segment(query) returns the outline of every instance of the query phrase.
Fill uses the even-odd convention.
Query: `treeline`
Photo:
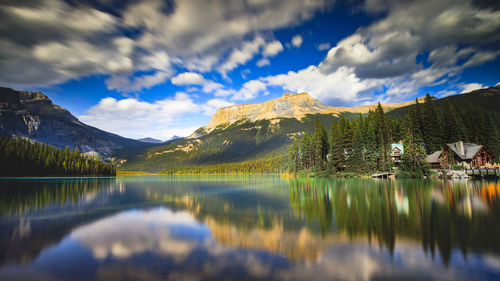
[[[443,149],[446,143],[452,143],[460,140],[483,145],[493,154],[495,161],[500,155],[500,134],[494,118],[492,114],[476,105],[473,105],[469,102],[460,105],[452,103],[448,100],[438,108],[431,96],[427,93],[424,104],[417,103],[410,108],[407,117],[413,130],[424,144],[428,154]]]
[[[391,144],[403,140],[404,150],[400,172],[401,176],[419,177],[429,175],[431,169],[426,161],[426,155],[435,151],[443,149],[445,144],[461,140],[485,145],[492,153],[496,160],[499,154],[499,134],[491,114],[482,111],[469,104],[459,111],[456,105],[448,103],[445,107],[438,109],[431,96],[427,94],[424,105],[417,102],[411,109],[405,118],[388,118],[380,104],[375,109],[364,116],[360,114],[357,118],[346,119],[343,115],[338,122],[332,123],[329,134],[324,126],[317,119],[314,134],[305,133],[300,140],[296,138],[293,144],[289,147],[288,158],[288,164],[289,172],[296,174],[305,173],[311,175],[326,176],[339,173],[343,175],[372,173],[376,171],[390,171],[394,165],[391,156]]]
[[[217,164],[198,165],[169,168],[160,171],[159,174],[169,175],[186,174],[192,175],[201,174],[276,174],[286,172],[286,166],[282,156],[269,156],[269,157],[240,162]]]
[[[67,147],[64,149],[59,149],[47,144],[42,144],[38,142],[33,142],[19,138],[0,137],[0,176],[85,176],[89,175],[96,176],[112,176],[116,175],[116,169],[110,164],[104,162],[97,158],[90,157],[83,154],[77,149],[72,151]]]

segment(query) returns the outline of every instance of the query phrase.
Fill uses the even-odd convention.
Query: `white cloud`
[[[266,44],[263,51],[263,56],[270,57],[272,57],[276,55],[284,50],[284,48],[280,41],[276,40]]]
[[[158,71],[153,74],[149,75],[144,75],[137,77],[130,78],[124,75],[115,75],[110,78],[106,80],[107,89],[112,90],[116,90],[120,92],[132,92],[139,91],[144,88],[148,89],[156,85],[163,83],[168,80],[169,77],[171,77],[171,72]]]
[[[111,97],[104,98],[96,105],[90,108],[85,114],[78,117],[81,121],[104,130],[135,139],[147,136],[162,139],[167,139],[176,134],[179,135],[178,132],[172,133],[175,131],[174,120],[188,114],[199,112],[200,108],[186,93],[176,93],[175,97],[161,100],[150,103],[131,98],[118,100]]]
[[[239,91],[236,92],[231,99],[232,100],[234,101],[239,100],[248,100],[256,98],[260,93],[265,94],[267,93],[267,89],[266,85],[262,82],[258,80],[252,80],[243,84]]]
[[[137,91],[142,84],[151,87],[153,82],[164,83],[165,73],[178,66],[186,67],[190,71],[210,71],[220,63],[220,58],[230,50],[237,50],[241,45],[242,39],[252,34],[258,34],[298,24],[313,17],[316,12],[330,5],[332,0],[306,0],[248,1],[221,1],[187,0],[168,2],[160,0],[145,0],[133,1],[121,8],[113,7],[119,16],[108,13],[102,7],[110,4],[90,2],[73,6],[62,0],[40,0],[35,6],[30,2],[7,2],[0,4],[0,14],[3,26],[0,42],[3,51],[2,62],[0,66],[0,82],[4,85],[37,86],[46,86],[94,74],[112,74],[108,88],[123,91]],[[244,49],[240,53],[235,52],[221,69],[225,73],[246,62],[255,55],[252,50]],[[148,80],[148,83],[134,83],[133,75],[151,71],[160,73],[150,73],[137,80]],[[156,55],[158,60],[148,60]],[[114,43],[118,40],[122,40],[119,45]],[[170,62],[176,65],[168,67]],[[132,33],[134,37],[126,37]]]
[[[202,85],[206,83],[208,81],[203,78],[203,76],[197,73],[191,72],[185,72],[177,75],[171,79],[172,84],[177,85]]]
[[[440,98],[442,98],[450,96],[457,94],[457,92],[452,90],[451,91],[447,90],[443,90],[438,92],[434,95]]]
[[[297,35],[293,36],[293,37],[291,42],[294,47],[298,48],[302,45],[303,41],[303,39],[301,35]]]
[[[202,110],[203,110],[205,115],[210,116],[211,116],[215,113],[217,109],[232,105],[234,104],[234,103],[227,101],[223,99],[210,99],[212,100],[208,100],[206,104],[201,106]]]
[[[250,60],[258,53],[260,49],[265,43],[264,39],[260,36],[256,36],[253,41],[247,41],[242,44],[241,48],[237,49],[233,49],[226,62],[224,63],[218,68],[219,72],[225,76],[227,72],[231,71],[239,65],[245,64],[246,62]]]
[[[467,93],[476,90],[484,88],[485,86],[479,83],[471,83],[467,84],[463,84],[458,87],[461,89],[461,93]]]
[[[336,46],[329,51],[327,57],[321,64],[322,71],[331,72],[342,66],[350,66],[354,67],[356,75],[361,78],[392,78],[404,75],[410,75],[421,70],[423,66],[417,63],[417,54],[430,51],[429,61],[434,62],[433,67],[450,66],[456,64],[459,60],[473,55],[474,60],[470,60],[464,67],[490,60],[499,54],[481,51],[482,55],[473,54],[479,51],[479,46],[496,42],[500,42],[500,11],[495,11],[488,9],[481,9],[466,0],[461,1],[447,0],[439,1],[425,0],[410,2],[386,1],[368,1],[366,8],[370,11],[377,11],[386,10],[388,16],[367,27],[361,27],[352,35],[339,42]],[[458,45],[469,45],[459,50]]]
[[[329,43],[322,43],[318,45],[317,48],[320,52],[321,51],[327,50],[331,48],[331,44]]]
[[[260,59],[259,61],[257,61],[256,65],[259,67],[264,67],[262,66],[270,65],[270,62],[268,58],[264,58]]]
[[[464,65],[464,67],[466,67],[480,65],[486,62],[495,60],[500,54],[500,50],[496,51],[480,51],[474,54]]]
[[[335,72],[328,74],[321,72],[318,67],[312,65],[307,68],[296,72],[290,71],[286,74],[266,77],[262,79],[266,83],[271,86],[281,86],[285,90],[296,92],[307,92],[312,96],[328,103],[335,101],[340,101],[344,103],[357,103],[365,99],[359,95],[361,92],[377,86],[376,81],[364,80],[359,79],[353,72],[353,68],[341,67]]]
[[[211,81],[206,79],[200,74],[192,72],[185,72],[179,74],[171,79],[172,84],[177,85],[197,85],[202,86],[203,92],[208,93],[216,92],[224,87],[222,84]]]

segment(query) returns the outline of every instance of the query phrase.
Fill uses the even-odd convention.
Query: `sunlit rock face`
[[[252,122],[259,120],[271,120],[279,118],[295,118],[299,120],[309,114],[332,114],[336,116],[343,112],[356,113],[366,113],[370,110],[374,109],[377,105],[373,105],[350,107],[334,107],[325,105],[320,101],[312,97],[307,93],[300,93],[296,94],[290,93],[285,93],[282,97],[261,103],[257,103],[228,106],[220,109],[213,115],[207,126],[202,129],[207,133],[220,126],[226,126],[241,120],[246,120]],[[413,101],[403,103],[386,105],[382,105],[384,109],[388,110],[409,105],[415,103]]]
[[[87,125],[81,122],[66,109],[55,104],[46,96],[39,92],[16,91],[8,88],[0,88],[0,135],[5,135],[23,137],[49,144],[54,146],[63,148],[67,146],[71,149],[79,148],[81,152],[105,155],[110,155],[115,150],[123,148],[132,145],[145,145],[137,141],[124,138],[98,129]]]

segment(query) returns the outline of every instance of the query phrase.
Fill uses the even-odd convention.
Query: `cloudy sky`
[[[26,90],[41,90],[58,104],[67,108],[83,122],[130,138],[153,137],[165,140],[174,135],[186,135],[206,123],[217,108],[233,104],[260,102],[281,96],[285,91],[306,92],[331,106],[347,106],[380,102],[390,103],[409,100],[426,93],[442,97],[500,83],[500,1],[441,0],[437,1],[368,0],[364,1],[348,0],[245,0],[181,0],[173,1],[151,0],[2,0],[0,8],[0,86]]]

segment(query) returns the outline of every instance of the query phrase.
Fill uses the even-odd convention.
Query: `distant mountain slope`
[[[147,137],[145,138],[137,139],[138,141],[148,143],[155,143],[157,144],[165,142],[163,141],[158,139]]]
[[[208,125],[197,130],[188,138],[176,141],[171,144],[138,151],[130,151],[118,156],[120,160],[118,168],[124,170],[158,171],[162,169],[180,166],[206,164],[213,164],[231,162],[236,162],[265,157],[271,154],[284,156],[295,135],[301,135],[305,132],[312,132],[316,116],[329,128],[331,123],[339,118],[341,113],[349,117],[356,116],[360,113],[366,113],[376,106],[340,107],[333,107],[327,106],[305,93],[295,94],[286,93],[280,98],[262,103],[229,106],[218,110],[214,115]],[[415,102],[407,102],[402,104],[382,105],[387,111],[400,106],[405,106]]]
[[[49,144],[58,147],[63,148],[68,145],[70,149],[79,149],[83,152],[96,152],[102,155],[108,156],[121,149],[136,149],[150,147],[153,145],[129,139],[91,127],[81,122],[68,111],[62,107],[56,105],[46,96],[39,92],[33,92],[17,91],[7,88],[0,88],[0,134],[23,137]]]
[[[435,100],[436,107],[442,107],[448,102],[456,105],[460,108],[465,106],[469,103],[474,106],[477,106],[480,110],[484,110],[492,113],[496,121],[500,124],[500,85],[492,87],[475,90],[468,93],[464,93],[443,98]],[[402,107],[395,109],[386,114],[390,117],[400,117],[405,116],[408,112],[412,105]]]
[[[294,118],[299,120],[307,115],[322,114],[326,114],[334,116],[338,116],[342,113],[368,113],[369,110],[375,110],[376,104],[372,105],[351,107],[336,107],[328,106],[306,93],[300,93],[296,94],[290,93],[285,93],[282,97],[261,103],[244,104],[228,106],[217,110],[208,124],[194,132],[189,138],[195,138],[208,133],[217,128],[223,128],[240,121],[244,120],[252,122],[259,120],[272,120],[282,118]],[[381,104],[386,111],[416,103],[415,101],[393,104]],[[422,97],[419,101],[423,101]]]

